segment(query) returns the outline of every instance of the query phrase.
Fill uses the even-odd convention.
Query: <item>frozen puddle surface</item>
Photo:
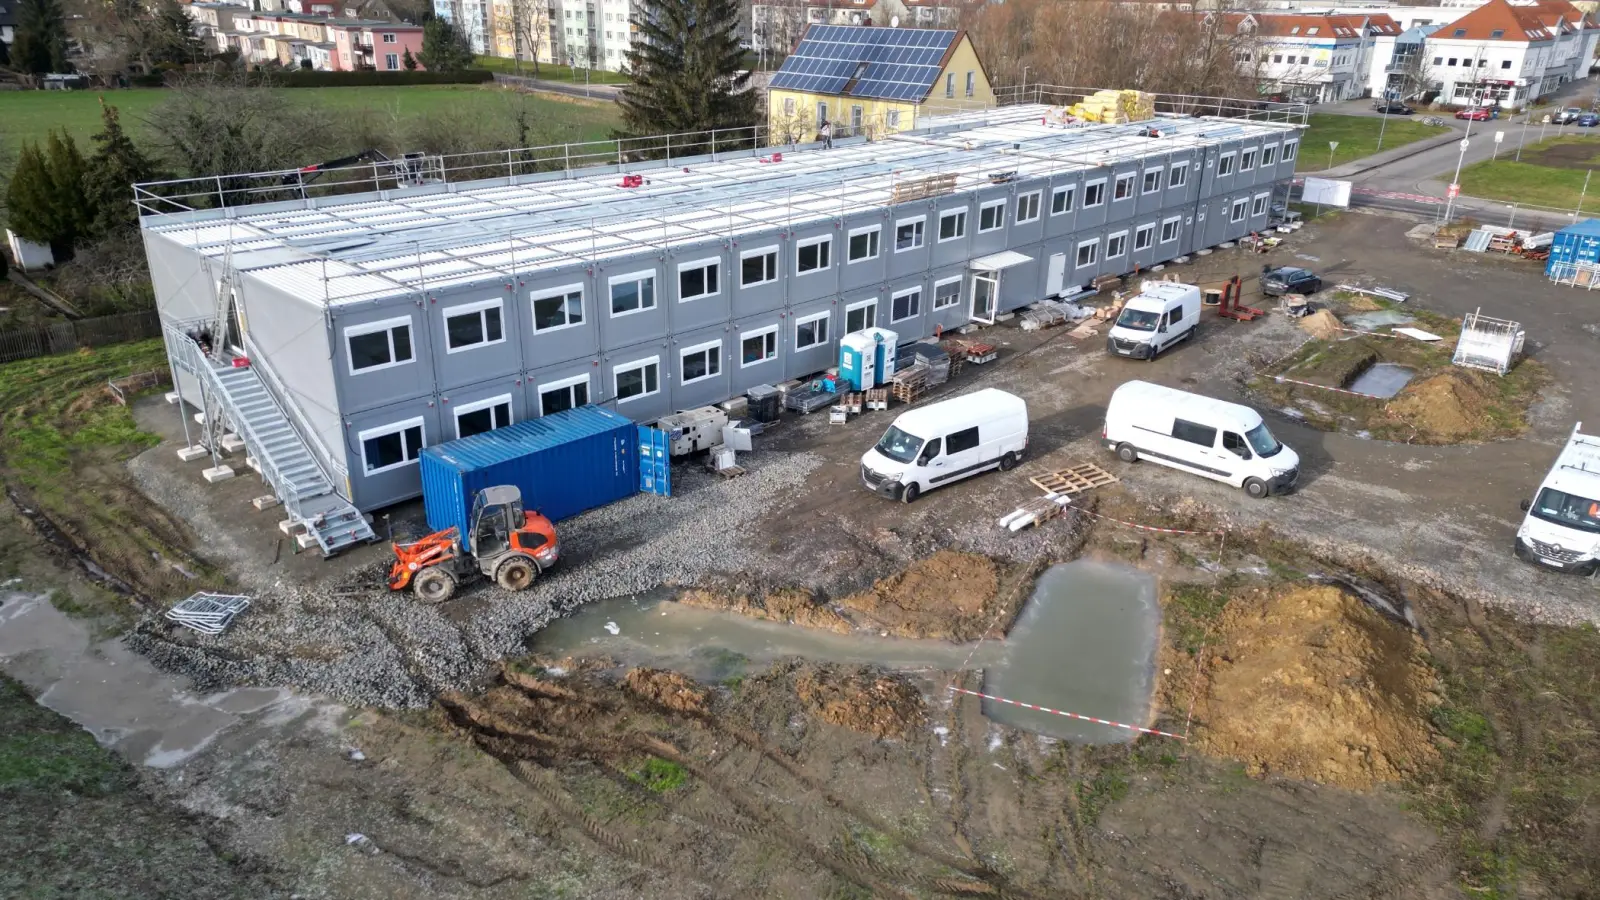
[[[1155,576],[1130,567],[1081,559],[1049,568],[1039,579],[1034,592],[1004,643],[1004,657],[986,670],[984,692],[1008,699],[1142,727],[1149,713],[1160,619]],[[984,714],[993,721],[1045,735],[1085,743],[1123,743],[1137,736],[1135,732],[984,700]]]
[[[1390,363],[1375,363],[1351,381],[1347,389],[1355,392],[1386,399],[1396,396],[1414,377],[1414,370],[1408,367]]]
[[[1401,311],[1384,309],[1367,312],[1359,313],[1344,317],[1345,324],[1349,327],[1364,331],[1373,331],[1384,326],[1397,326],[1408,325],[1414,321],[1414,317]]]

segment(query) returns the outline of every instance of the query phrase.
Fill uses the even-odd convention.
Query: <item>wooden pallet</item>
[[[726,479],[729,479],[745,475],[749,471],[743,467],[735,465],[726,468],[714,470],[716,474]]]
[[[897,204],[918,200],[924,200],[953,193],[956,187],[957,179],[955,175],[938,175],[902,181],[894,185],[892,192],[892,203]]]
[[[865,407],[870,410],[888,410],[890,392],[888,388],[877,388],[865,392]]]
[[[1093,488],[1118,482],[1118,478],[1095,464],[1079,464],[1068,468],[1047,473],[1030,478],[1030,482],[1045,492],[1060,495],[1070,495],[1084,492]]]

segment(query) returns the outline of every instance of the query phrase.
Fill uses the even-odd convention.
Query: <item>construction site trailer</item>
[[[435,531],[456,527],[468,534],[473,498],[484,489],[502,484],[520,487],[525,508],[556,522],[632,495],[639,490],[638,451],[638,426],[622,415],[596,406],[583,406],[424,449],[421,459],[423,495],[428,526]]]
[[[1553,233],[1550,246],[1546,272],[1548,277],[1554,281],[1593,288],[1597,286],[1595,276],[1600,267],[1600,219],[1591,219],[1570,225]]]

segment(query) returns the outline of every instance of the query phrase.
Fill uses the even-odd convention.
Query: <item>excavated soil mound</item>
[[[633,668],[626,673],[624,685],[631,692],[675,711],[694,713],[706,712],[706,693],[697,687],[694,682],[679,673],[649,668]]]
[[[905,679],[866,668],[820,666],[802,670],[795,679],[795,692],[802,706],[828,723],[883,738],[909,738],[926,724],[926,711],[921,693]]]
[[[1450,369],[1409,385],[1386,407],[1387,413],[1422,432],[1441,440],[1459,440],[1477,433],[1487,425],[1487,411],[1491,404],[1490,396],[1479,380],[1478,373],[1459,369]]]
[[[1197,744],[1208,753],[1242,760],[1254,775],[1276,774],[1357,788],[1394,780],[1434,757],[1426,713],[1436,698],[1429,692],[1434,678],[1419,656],[1421,642],[1412,634],[1334,587],[1313,587],[1275,596],[1257,596],[1232,602],[1222,617],[1207,692],[1197,710]]]
[[[1332,340],[1341,336],[1342,323],[1330,310],[1322,309],[1300,319],[1299,324],[1301,328],[1315,338],[1323,340]]]
[[[685,590],[678,595],[677,602],[689,606],[734,612],[753,617],[785,622],[846,634],[854,629],[849,621],[809,591],[802,588],[781,588],[759,596],[700,589]]]
[[[961,640],[975,639],[986,625],[986,610],[998,595],[1001,574],[992,559],[980,555],[944,550],[910,565],[903,572],[878,580],[870,590],[845,597],[841,603],[867,625],[904,637]]]

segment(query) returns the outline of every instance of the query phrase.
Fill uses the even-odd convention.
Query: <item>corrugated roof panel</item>
[[[1591,219],[1561,228],[1558,234],[1567,234],[1600,237],[1600,219]]]

